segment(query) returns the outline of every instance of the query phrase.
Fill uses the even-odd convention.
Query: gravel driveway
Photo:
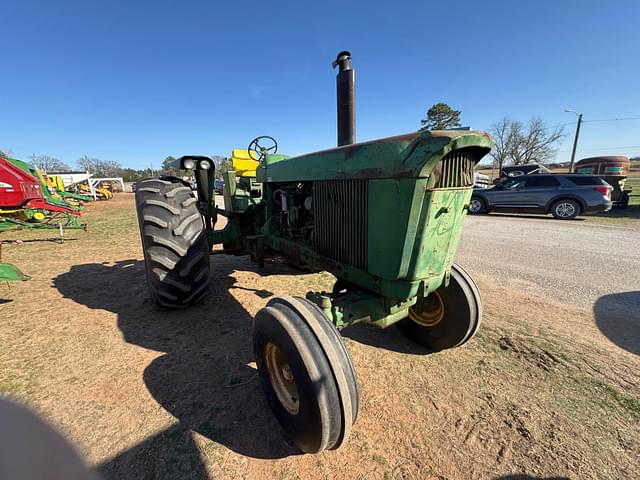
[[[587,307],[592,307],[601,296],[640,291],[640,228],[634,227],[587,224],[582,221],[561,221],[543,217],[521,217],[501,215],[485,215],[466,217],[461,241],[456,260],[473,273],[490,276],[499,284],[506,287],[528,290],[564,303]],[[629,312],[640,316],[640,305],[635,304],[636,295],[621,295],[619,301],[629,305],[619,305]]]

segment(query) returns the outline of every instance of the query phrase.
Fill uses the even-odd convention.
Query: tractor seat
[[[256,178],[256,170],[260,163],[250,157],[248,150],[244,149],[233,149],[231,158],[232,164],[236,177],[243,177]]]

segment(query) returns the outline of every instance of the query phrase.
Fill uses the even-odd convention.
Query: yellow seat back
[[[233,149],[231,158],[232,164],[236,177],[256,177],[256,170],[260,163],[250,157],[248,150],[238,149]]]
[[[60,191],[64,192],[65,190],[64,182],[60,176],[55,176],[45,175],[45,179],[48,186],[51,187],[55,188],[56,190],[60,192]]]
[[[52,180],[56,188],[60,191],[65,191],[65,187],[63,179],[59,176],[54,176],[49,178],[53,179]]]

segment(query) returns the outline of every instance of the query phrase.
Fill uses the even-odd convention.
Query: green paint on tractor
[[[29,276],[21,272],[18,268],[11,264],[7,263],[0,263],[0,281],[7,281],[12,282],[25,281],[30,279]]]
[[[205,156],[185,156],[175,160],[174,168],[193,172],[197,185],[197,198],[182,179],[171,177],[144,180],[136,186],[136,205],[150,294],[155,303],[164,308],[182,308],[201,300],[209,290],[210,261],[204,253],[248,255],[261,266],[277,256],[303,271],[329,271],[337,279],[331,291],[307,292],[306,298],[274,297],[255,315],[253,341],[259,375],[273,412],[299,448],[308,453],[338,447],[346,438],[358,412],[358,391],[354,368],[336,331],[362,321],[384,328],[396,324],[408,338],[432,351],[458,347],[471,339],[479,328],[483,308],[476,283],[454,260],[473,187],[475,166],[491,149],[493,142],[487,134],[470,130],[422,131],[360,143],[353,142],[353,73],[349,52],[341,52],[333,66],[340,66],[338,77],[338,147],[295,157],[277,154],[277,142],[271,136],[256,137],[245,151],[233,150],[230,170],[224,172],[224,207],[217,206],[213,195],[216,176],[214,160]],[[218,216],[226,217],[226,227],[216,230]]]

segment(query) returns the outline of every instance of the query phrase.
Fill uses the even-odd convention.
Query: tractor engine
[[[277,235],[301,242],[310,246],[314,245],[315,231],[313,208],[313,186],[312,182],[301,182],[299,183],[287,183],[275,185],[271,192],[271,199],[273,207],[273,217],[276,221],[277,225]]]

